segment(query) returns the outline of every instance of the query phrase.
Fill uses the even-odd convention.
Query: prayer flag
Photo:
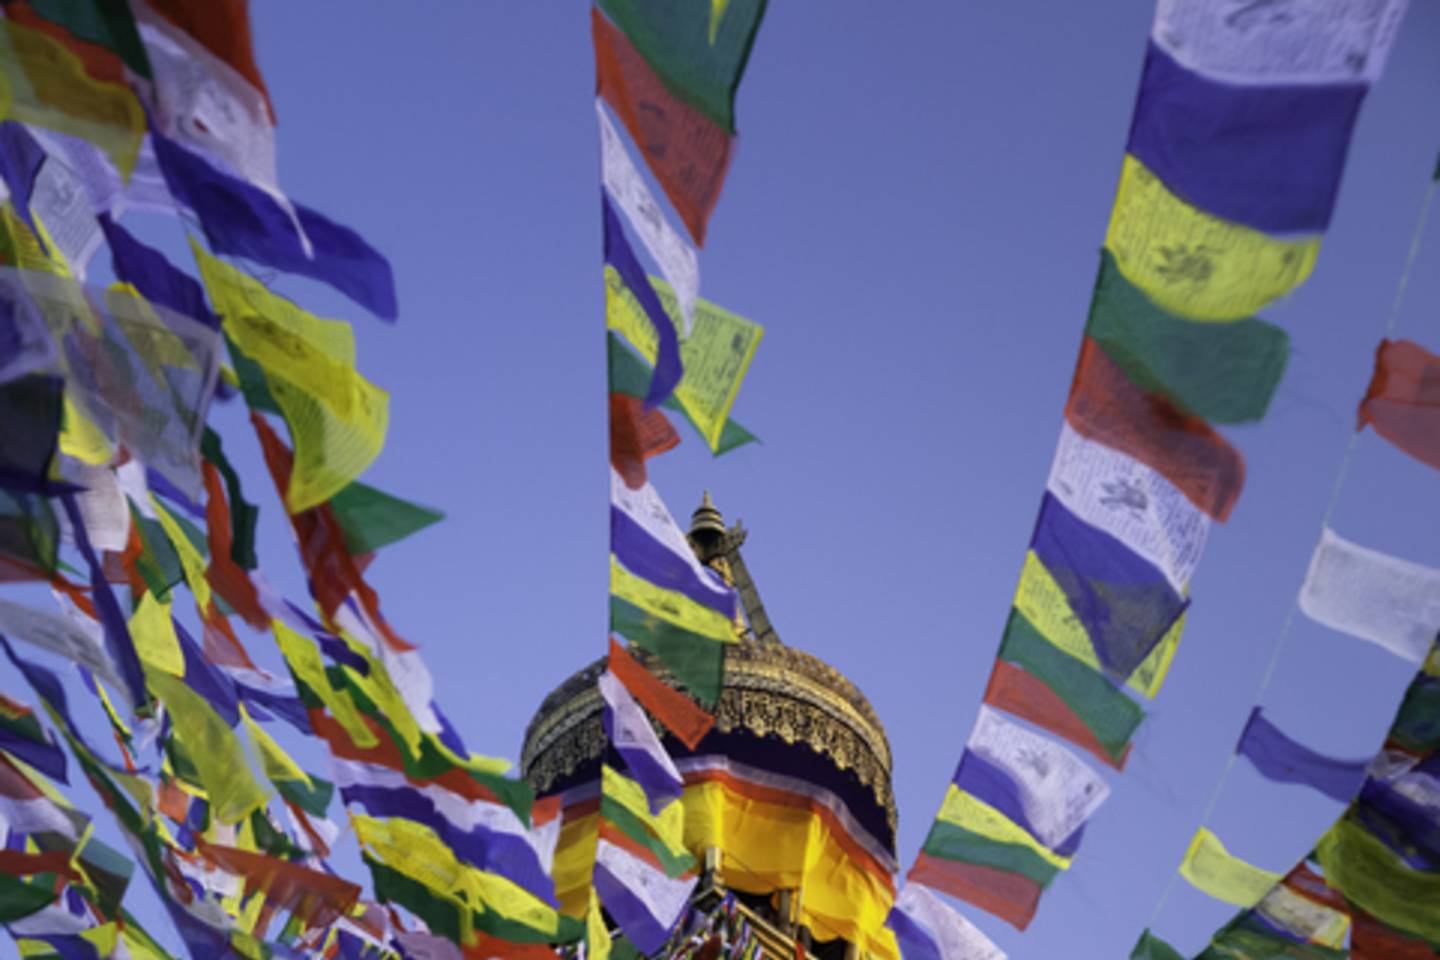
[[[631,573],[662,589],[680,593],[695,603],[719,614],[727,626],[737,614],[737,594],[714,571],[702,564],[653,486],[648,483],[637,489],[630,488],[617,471],[611,470],[611,549],[618,561]]]
[[[694,322],[678,345],[684,373],[673,394],[681,408],[714,453],[721,453],[751,437],[742,430],[740,440],[726,440],[734,425],[728,418],[763,335],[765,328],[703,299],[696,304]],[[606,270],[607,325],[633,344],[649,364],[655,362],[660,343],[644,309],[612,270]],[[662,281],[651,277],[651,283],[671,323],[678,330],[684,327],[674,291]],[[612,358],[611,390],[618,390],[615,366]]]
[[[1254,316],[1227,323],[1205,323],[1188,320],[1160,307],[1118,270],[1113,253],[1102,249],[1101,264],[1085,332],[1140,390],[1169,400],[1179,409],[1214,423],[1243,423],[1263,418],[1286,369],[1290,351],[1289,335],[1281,328]]]
[[[1160,178],[1133,155],[1126,154],[1105,246],[1111,251],[1122,274],[1166,310],[1197,321],[1230,321],[1247,317],[1301,285],[1312,272],[1319,250],[1319,238],[1284,240],[1220,218],[1195,207],[1174,194]]]
[[[210,157],[221,160],[226,167],[287,205],[278,187],[274,125],[266,93],[179,26],[142,6],[138,9],[142,21],[141,32],[153,67],[154,85],[152,125],[164,135]]]
[[[180,740],[208,796],[214,816],[223,824],[234,824],[244,819],[267,802],[266,792],[252,776],[242,744],[209,703],[195,692],[182,680],[160,671],[149,671],[146,680],[170,712],[174,723],[174,737]]]
[[[1300,610],[1318,623],[1378,645],[1401,658],[1417,664],[1423,662],[1440,630],[1440,570],[1405,561],[1346,541],[1326,527],[1315,550],[1299,597]]]
[[[598,687],[606,705],[603,721],[607,736],[623,760],[632,777],[644,789],[651,813],[658,814],[665,806],[681,797],[683,784],[681,776],[650,725],[649,719],[618,679],[607,670],[598,678]]]
[[[366,556],[439,522],[445,517],[442,512],[398,498],[355,480],[330,498],[329,504],[344,535],[345,549],[354,557]]]
[[[1146,392],[1130,382],[1121,369],[1087,336],[1084,341],[1065,414],[1070,426],[1084,436],[1136,459],[1163,475],[1209,516],[1224,523],[1238,499],[1244,483],[1244,462],[1240,453],[1202,419],[1183,413],[1166,399]]]
[[[215,56],[227,64],[269,101],[268,94],[255,59],[247,0],[144,0],[146,6],[196,40]]]
[[[677,333],[648,278],[635,256],[606,194],[602,190],[602,210],[605,261],[621,283],[640,304],[658,344],[655,368],[645,402],[647,409],[657,406],[672,394],[683,373]]]
[[[1355,122],[1368,89],[1365,84],[1289,85],[1239,84],[1213,80],[1185,67],[1153,41],[1147,52],[1127,150],[1179,198],[1209,215],[1273,234],[1319,233],[1329,226]]]
[[[49,580],[56,576],[57,553],[60,536],[59,525],[45,497],[13,492],[0,488],[0,583],[21,580]]]
[[[1432,960],[1440,955],[1440,951],[1423,939],[1408,936],[1377,920],[1358,908],[1352,911],[1353,925],[1350,941],[1350,960]]]
[[[646,397],[653,373],[651,367],[627,348],[613,332],[607,332],[607,340],[609,363],[609,388],[612,395],[618,394],[637,399]],[[706,441],[715,455],[723,454],[734,448],[757,439],[752,433],[726,415],[719,428],[716,442],[711,444],[701,423],[706,421],[704,414],[693,413],[679,397],[688,393],[682,377],[682,386],[661,405],[666,409],[683,414],[693,427]],[[681,345],[682,359],[693,338]],[[607,284],[616,279],[607,271]],[[621,288],[620,292],[626,299],[632,299]],[[607,298],[607,310],[614,301]],[[661,288],[662,301],[665,293]]]
[[[130,284],[145,299],[218,330],[220,321],[209,311],[200,283],[176,267],[159,251],[140,242],[107,213],[101,213],[97,219],[110,249],[114,273],[121,281]]]
[[[1021,874],[977,863],[962,862],[933,856],[922,849],[907,876],[907,883],[919,883],[974,905],[1004,920],[1023,931],[1035,914],[1043,888],[1041,884]]]
[[[1168,480],[1139,461],[1084,437],[1064,422],[1046,490],[1078,520],[1108,534],[1161,571],[1175,591],[1183,591],[1199,563],[1210,527],[1210,519]]]
[[[1316,851],[1326,882],[1367,913],[1398,931],[1440,943],[1440,911],[1436,911],[1435,904],[1440,903],[1440,873],[1416,870],[1348,814],[1338,820],[1319,842]]]
[[[85,139],[101,149],[125,179],[135,167],[145,129],[144,113],[136,96],[120,83],[96,80],[87,75],[82,61],[59,40],[6,18],[0,26],[0,89],[9,95],[0,99],[5,118]]]
[[[68,783],[66,759],[63,751],[41,725],[33,710],[0,694],[0,750],[11,755],[53,780]]]
[[[1120,770],[1127,756],[1130,739],[1144,718],[1143,710],[1097,670],[1049,641],[1019,609],[1012,609],[984,702],[1028,720],[1084,748],[1110,766]]]
[[[1049,849],[1073,856],[1082,827],[1109,796],[1110,787],[1078,757],[1064,747],[1009,720],[991,708],[982,706],[953,780],[954,786],[991,806],[1022,827]]]
[[[887,923],[896,934],[904,960],[1005,960],[1006,955],[987,938],[981,931],[922,884],[910,882],[901,889]]]
[[[399,313],[390,264],[357,233],[300,204],[283,204],[269,192],[228,174],[165,135],[152,130],[151,137],[160,166],[174,199],[196,213],[211,249],[218,254],[237,256],[328,284],[383,319],[394,320]]]
[[[691,751],[695,750],[703,738],[714,727],[715,717],[704,711],[684,694],[665,683],[653,674],[612,637],[609,642],[608,670],[623,684],[629,693]]]
[[[613,469],[628,487],[639,488],[648,484],[647,460],[676,447],[681,440],[667,417],[658,409],[647,409],[641,399],[612,391],[609,395],[609,425],[610,461]]]
[[[59,804],[7,758],[0,756],[0,820],[7,831],[17,834],[56,833],[72,841],[77,839],[88,824],[88,818],[76,811]]]
[[[1407,0],[1388,0],[1339,6],[1290,6],[1281,17],[1267,7],[1236,7],[1218,0],[1159,0],[1153,30],[1154,40],[1187,66],[1215,78],[1237,84],[1272,85],[1372,82],[1379,78],[1404,13]]]
[[[1241,907],[1253,907],[1282,879],[1281,875],[1253,866],[1231,854],[1214,834],[1202,826],[1192,840],[1180,869],[1182,876],[1200,891],[1216,899]]]
[[[1359,430],[1369,424],[1379,434],[1407,454],[1440,470],[1440,357],[1410,341],[1384,339],[1377,349],[1374,375],[1359,408]]]
[[[1272,780],[1309,786],[1342,803],[1350,803],[1366,776],[1367,761],[1346,762],[1322,755],[1291,739],[1265,717],[1262,708],[1257,706],[1253,710],[1237,746],[1237,753],[1248,758],[1262,775]]]
[[[1310,873],[1302,862],[1285,880],[1273,887],[1254,908],[1255,917],[1269,927],[1293,939],[1325,947],[1341,947],[1351,923],[1348,908],[1341,900],[1338,906],[1312,899],[1307,893],[1309,884],[1317,879],[1322,886],[1324,881]],[[1298,874],[1306,876],[1303,881],[1292,886],[1292,879]]]
[[[626,127],[697,245],[703,246],[708,220],[719,196],[728,167],[733,137],[724,127],[670,92],[626,37],[596,8],[592,8],[592,35],[596,59],[598,92]]]
[[[233,343],[262,367],[269,390],[281,406],[295,443],[295,460],[285,497],[290,513],[298,513],[329,500],[362,473],[379,454],[388,424],[388,394],[371,384],[356,370],[353,330],[342,321],[319,318],[271,292],[251,278],[194,246],[193,250],[213,302]]]
[[[1145,661],[1189,604],[1170,584],[1160,570],[1134,553],[1116,538],[1079,520],[1053,494],[1045,493],[1031,548],[1064,594],[1073,613],[1084,627],[1105,672],[1123,682]]]
[[[601,101],[596,99],[596,110],[600,133],[602,181],[608,195],[623,212],[653,260],[657,263],[674,291],[683,317],[685,334],[689,336],[700,285],[698,254],[672,226],[632,161]]]
[[[10,201],[15,211],[32,233],[38,235],[39,231],[31,212],[31,197],[38,173],[46,160],[45,151],[24,125],[12,120],[0,121],[0,177],[8,190]]]
[[[671,92],[731,133],[735,132],[734,97],[749,58],[754,39],[767,5],[767,0],[727,0],[719,8],[703,3],[668,4],[645,0],[600,0],[599,6],[624,33]]]

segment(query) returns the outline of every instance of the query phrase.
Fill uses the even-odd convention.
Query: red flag
[[[610,638],[608,668],[639,703],[692,751],[715,724],[715,718],[682,693],[666,684],[654,675],[621,645]]]
[[[1130,456],[1164,475],[1198,507],[1220,522],[1227,520],[1244,484],[1244,462],[1240,453],[1202,419],[1184,412],[1165,399],[1143,391],[1087,336],[1084,341],[1065,415],[1073,428],[1088,438]]]
[[[648,481],[645,461],[678,445],[681,439],[666,415],[659,409],[646,410],[642,399],[612,392],[609,396],[610,438],[610,455],[612,464],[629,488],[638,489]]]
[[[1423,940],[1412,938],[1387,926],[1356,907],[1352,912],[1353,925],[1351,934],[1350,955],[1353,960],[1432,960],[1440,955]]]
[[[1034,916],[1042,890],[1039,884],[1021,875],[981,865],[940,859],[921,852],[908,874],[908,879],[963,900],[989,912],[1023,931]]]
[[[622,121],[698,246],[703,246],[708,219],[718,199],[728,167],[733,137],[722,127],[685,102],[673,96],[625,36],[596,9],[592,7],[592,33],[596,58],[598,91]]]
[[[326,927],[347,914],[359,899],[361,888],[338,877],[263,854],[209,843],[197,836],[197,849],[205,858],[226,871],[244,878],[246,896],[262,891],[271,909],[290,911],[307,927]]]
[[[1379,434],[1407,454],[1440,470],[1440,357],[1407,340],[1390,341],[1382,340],[1377,350],[1374,374],[1358,413],[1358,430],[1369,424]]]

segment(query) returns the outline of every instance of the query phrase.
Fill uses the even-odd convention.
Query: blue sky
[[[827,659],[862,686],[886,724],[895,753],[902,860],[912,858],[936,809],[980,701],[1049,468],[1120,163],[1152,9],[1150,4],[866,4],[772,3],[738,101],[739,146],[702,255],[702,294],[768,328],[735,414],[765,441],[713,460],[691,432],[650,474],[682,523],[707,487],[724,513],[750,527],[746,558],[783,640]],[[608,493],[598,172],[588,17],[581,3],[253,4],[257,48],[279,117],[280,181],[290,195],[361,231],[395,266],[402,318],[388,327],[328,291],[286,276],[275,287],[316,312],[354,321],[362,371],[392,394],[390,438],[367,482],[447,511],[445,523],[382,554],[370,573],[392,622],[423,649],[443,705],[475,751],[513,757],[534,707],[557,682],[605,650]],[[1415,0],[1386,75],[1362,113],[1336,217],[1313,280],[1265,314],[1293,335],[1291,368],[1263,425],[1227,432],[1247,456],[1249,483],[1230,523],[1212,533],[1184,642],[1127,771],[1090,827],[1075,868],[1056,882],[1024,937],[977,910],[965,911],[1013,957],[1125,957],[1182,854],[1244,722],[1313,548],[1440,141],[1440,4]],[[1296,618],[1264,703],[1278,724],[1317,749],[1355,758],[1374,752],[1412,669],[1380,650]],[[1436,474],[1366,434],[1333,521],[1345,537],[1422,563],[1437,564]],[[1237,854],[1277,871],[1299,858],[1339,810],[1330,800],[1265,781],[1238,764],[1209,824]],[[293,549],[239,410],[216,416],[262,507],[261,558],[272,579],[304,595]],[[1440,350],[1440,237],[1432,236],[1414,272],[1400,333]],[[1180,884],[1156,929],[1189,951],[1232,912]],[[174,222],[139,215],[126,222],[183,256]]]

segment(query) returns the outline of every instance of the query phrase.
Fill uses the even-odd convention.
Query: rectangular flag
[[[1153,39],[1186,65],[1205,74],[1235,84],[1274,85],[1370,83],[1379,78],[1405,12],[1407,0],[1375,0],[1361,3],[1289,5],[1281,16],[1266,5],[1237,6],[1217,0],[1159,0],[1153,28]]]
[[[995,710],[982,706],[953,781],[961,790],[989,804],[1052,850],[1074,855],[1082,827],[1109,796],[1110,789],[1103,779],[1068,749],[1009,720]]]
[[[981,931],[922,884],[910,881],[901,889],[887,923],[895,933],[905,960],[1006,960],[1006,954],[993,944]]]
[[[1440,570],[1416,564],[1346,541],[1326,527],[1316,548],[1299,597],[1300,610],[1318,623],[1378,645],[1401,658],[1417,664],[1423,662],[1440,630]]]
[[[709,2],[657,3],[652,0],[599,0],[599,5],[628,38],[675,96],[691,105],[725,129],[735,133],[734,98],[753,45],[754,39],[767,5],[767,0],[713,0]]]
[[[1085,337],[1065,414],[1070,425],[1085,437],[1126,454],[1161,473],[1203,511],[1220,522],[1226,521],[1243,488],[1245,470],[1242,455],[1202,419],[1184,413],[1161,396],[1151,395],[1130,382],[1123,371],[1092,340]]]
[[[612,391],[609,395],[609,427],[610,461],[613,469],[629,488],[640,488],[648,483],[647,460],[676,447],[681,438],[660,408],[646,408],[641,398]]]
[[[1430,466],[1440,469],[1440,357],[1410,341],[1384,339],[1377,349],[1374,372],[1365,397],[1359,408],[1359,430],[1368,425],[1402,451]]]
[[[651,813],[657,814],[670,803],[680,798],[684,785],[680,774],[650,724],[650,720],[613,673],[607,670],[598,678],[598,687],[606,705],[603,718],[606,735],[624,761],[631,776],[644,790]]]
[[[690,334],[700,283],[698,254],[672,226],[633,162],[600,99],[595,103],[600,136],[602,181],[609,196],[622,210],[647,251],[657,264],[674,291],[680,307],[685,335]]]
[[[1033,552],[1065,595],[1068,605],[1087,633],[1103,669],[1122,683],[1145,661],[1188,606],[1188,601],[1167,581],[1162,571],[1133,552],[1116,538],[1076,518],[1052,493],[1045,493],[1032,541]]]
[[[1323,85],[1260,85],[1220,82],[1188,69],[1153,41],[1147,52],[1127,150],[1179,198],[1215,217],[1272,234],[1322,233],[1329,226],[1353,129],[1369,87],[1361,84]]]
[[[728,168],[733,138],[729,131],[693,106],[672,94],[627,38],[596,8],[592,8],[592,35],[596,59],[598,91],[626,127],[697,245],[703,246],[708,220],[717,202]]]
[[[658,678],[612,637],[609,642],[608,670],[645,709],[658,720],[691,751],[695,750],[703,738],[714,726],[715,718],[697,705],[691,699]]]
[[[1274,781],[1307,785],[1345,805],[1352,800],[1365,779],[1368,761],[1342,761],[1319,754],[1290,738],[1265,716],[1261,707],[1257,706],[1253,710],[1239,741],[1237,753],[1249,759],[1263,776]]]
[[[1281,875],[1254,866],[1234,856],[1211,831],[1201,826],[1192,840],[1180,869],[1182,876],[1200,891],[1218,900],[1245,908],[1254,906],[1282,879]]]
[[[1105,243],[1123,274],[1162,307],[1181,316],[1200,321],[1233,321],[1249,316],[1300,286],[1313,271],[1320,245],[1319,237],[1279,238],[1221,218],[1196,207],[1174,193],[1160,177],[1134,156],[1127,152]]]
[[[1113,537],[1162,572],[1176,592],[1184,590],[1200,561],[1210,526],[1209,518],[1166,478],[1139,461],[1081,435],[1067,423],[1062,423],[1062,430],[1046,489],[1077,519]]]
[[[1092,299],[1085,332],[1140,390],[1165,398],[1181,410],[1214,423],[1244,423],[1263,418],[1285,372],[1290,352],[1290,338],[1282,328],[1253,316],[1226,323],[1205,323],[1185,319],[1161,307],[1122,275],[1110,250],[1102,250],[1101,266]]]

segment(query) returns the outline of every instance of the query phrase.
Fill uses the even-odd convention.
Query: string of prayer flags
[[[1384,339],[1377,348],[1374,374],[1359,408],[1359,430],[1369,425],[1380,435],[1405,453],[1440,470],[1440,357],[1410,341]]]
[[[628,940],[645,956],[659,952],[683,916],[698,878],[694,875],[694,862],[682,844],[683,812],[679,804],[670,804],[659,816],[651,814],[643,788],[608,765],[603,767],[599,836],[595,859],[593,885],[602,905],[615,920]]]
[[[1315,550],[1299,598],[1300,610],[1317,623],[1379,645],[1396,656],[1414,663],[1422,663],[1440,629],[1440,570],[1416,564],[1346,541],[1327,526]]]
[[[606,705],[602,718],[607,738],[619,754],[631,776],[644,790],[651,813],[658,814],[666,806],[680,798],[684,785],[681,775],[664,749],[644,712],[616,676],[607,670],[598,678],[598,687]]]
[[[1218,837],[1202,826],[1192,840],[1180,868],[1181,875],[1197,889],[1216,899],[1242,907],[1251,907],[1260,901],[1272,887],[1281,880],[1281,876],[1249,864],[1230,853]]]
[[[128,4],[104,3],[69,4],[34,0],[4,0],[5,16],[33,29],[45,32],[61,42],[81,59],[92,79],[124,83],[126,70],[141,78],[152,78],[150,64],[140,39],[134,17]]]
[[[977,928],[922,884],[910,882],[901,889],[886,924],[894,931],[904,960],[1005,960],[1006,955]]]
[[[1253,710],[1239,741],[1236,752],[1250,760],[1262,775],[1274,781],[1306,785],[1342,803],[1349,803],[1366,777],[1367,761],[1350,762],[1334,759],[1318,753],[1291,739],[1265,716],[1262,708],[1257,706]]]
[[[670,91],[628,39],[599,9],[592,8],[591,15],[598,93],[621,120],[697,245],[703,246],[709,218],[716,204],[728,169],[734,136],[724,127]]]

